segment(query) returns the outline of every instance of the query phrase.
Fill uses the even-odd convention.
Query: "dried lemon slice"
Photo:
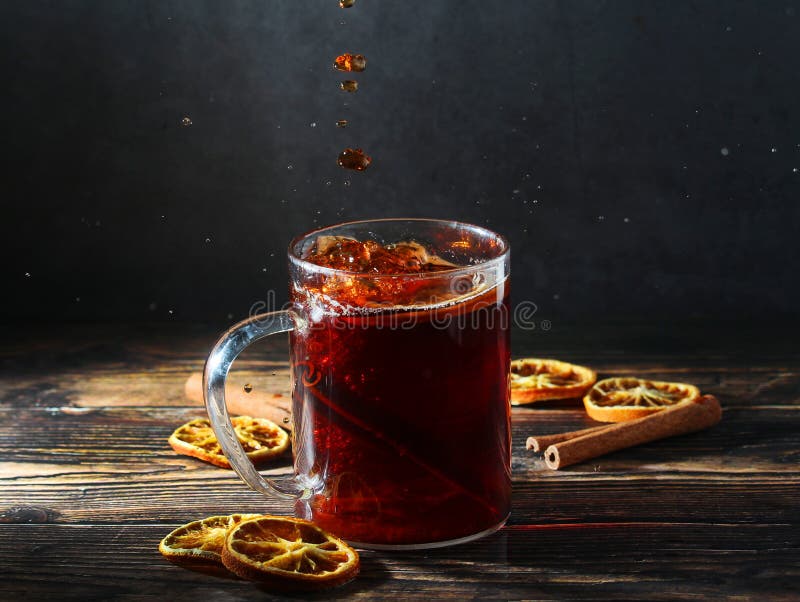
[[[358,574],[360,561],[357,552],[342,540],[331,535],[310,522],[297,518],[274,516],[264,516],[241,522],[228,532],[222,554],[222,562],[230,571],[241,577],[266,583],[275,589],[284,591],[317,589],[339,585],[351,580]]]
[[[583,399],[587,414],[595,420],[605,422],[621,422],[638,418],[651,414],[685,401],[695,401],[700,395],[698,388],[690,384],[647,380],[630,377],[616,377],[602,380],[596,383]]]
[[[257,464],[281,455],[289,445],[289,435],[276,424],[264,418],[254,418],[246,416],[239,416],[231,419],[234,430],[248,457],[253,463]],[[194,457],[224,468],[231,467],[218,442],[208,419],[194,419],[176,429],[169,439],[169,443],[176,452]]]
[[[581,397],[596,380],[596,373],[591,369],[581,366],[550,359],[527,358],[511,361],[511,403],[515,405],[524,404],[542,400],[563,399]]]
[[[221,565],[221,555],[227,531],[242,521],[260,516],[256,514],[233,514],[224,516],[214,516],[188,523],[174,530],[161,540],[159,547],[160,553],[170,560],[178,564],[192,566],[214,564]]]

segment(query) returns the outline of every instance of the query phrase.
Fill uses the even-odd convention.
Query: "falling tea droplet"
[[[288,424],[290,421],[289,417],[285,417],[282,419],[283,423]]]
[[[337,161],[338,165],[344,168],[359,171],[364,171],[371,163],[372,159],[360,149],[355,149],[347,148],[340,153]]]
[[[345,80],[340,83],[340,87],[343,91],[350,92],[356,92],[358,89],[358,82],[354,80]]]
[[[337,120],[336,125],[337,127],[342,128],[347,127],[348,123],[348,121],[344,119],[340,120]]]
[[[355,3],[355,0],[339,0],[339,4],[340,8],[348,8],[352,7]]]
[[[345,53],[336,57],[333,66],[336,70],[348,72],[361,72],[365,70],[366,66],[366,60],[364,55],[358,54]]]
[[[192,125],[192,121],[190,117],[188,116],[184,116],[181,121],[181,125],[185,127],[188,127]]]
[[[243,389],[245,393],[249,393],[252,392],[253,388],[254,387],[250,384],[248,383],[244,385]]]

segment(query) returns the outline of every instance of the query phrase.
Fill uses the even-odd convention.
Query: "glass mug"
[[[294,512],[360,547],[379,549],[432,548],[473,540],[501,528],[509,516],[511,489],[511,448],[509,391],[509,246],[503,237],[483,228],[453,221],[414,219],[386,219],[346,223],[317,230],[292,240],[288,251],[291,286],[289,309],[254,316],[233,326],[218,340],[207,361],[204,376],[205,403],[215,433],[233,468],[254,491],[296,499]],[[292,437],[294,476],[280,479],[264,479],[247,458],[232,429],[225,405],[225,380],[231,363],[246,346],[268,335],[289,331],[293,421]],[[433,257],[440,263],[436,271],[382,273],[379,262],[366,274],[311,263],[309,254],[331,244],[352,240],[390,245],[414,243],[425,259]],[[345,263],[365,258],[345,256]]]

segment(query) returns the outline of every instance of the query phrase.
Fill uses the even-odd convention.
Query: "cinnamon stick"
[[[292,430],[291,413],[291,400],[283,395],[261,392],[253,389],[250,393],[245,392],[244,385],[236,386],[228,385],[225,392],[226,404],[231,414],[248,416],[268,419],[285,429]],[[200,404],[204,404],[203,377],[202,373],[194,373],[187,380],[185,384],[185,394],[187,399]]]
[[[606,424],[600,425],[575,431],[539,436],[530,436],[526,441],[526,449],[539,453],[551,445],[576,438],[601,430],[609,428],[614,425]]]
[[[717,399],[711,395],[705,395],[695,401],[680,403],[672,407],[639,419],[618,423],[573,439],[550,445],[544,452],[545,463],[550,468],[555,470],[622,449],[676,435],[698,431],[712,426],[720,420],[722,411]]]

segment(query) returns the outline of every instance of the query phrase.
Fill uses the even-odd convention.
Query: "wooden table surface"
[[[352,583],[316,596],[320,599],[583,599],[631,599],[720,598],[797,600],[800,595],[800,532],[797,512],[800,499],[800,354],[791,339],[795,329],[760,326],[746,331],[739,324],[555,325],[550,331],[514,332],[514,357],[545,356],[592,365],[600,375],[633,375],[690,382],[719,397],[725,411],[722,422],[710,430],[629,449],[559,471],[548,470],[539,456],[525,450],[526,436],[571,430],[593,424],[574,401],[513,409],[513,510],[506,528],[484,540],[440,550],[403,553],[362,551],[362,574]],[[203,575],[168,564],[157,552],[158,541],[177,525],[205,516],[238,512],[292,513],[290,504],[249,491],[233,473],[174,453],[166,442],[174,427],[205,413],[182,396],[186,376],[199,369],[218,332],[212,329],[169,326],[60,327],[31,329],[5,327],[0,352],[0,599],[133,599],[204,600],[271,599],[271,593],[250,583]],[[289,393],[286,341],[278,337],[248,350],[234,366],[231,378],[249,381],[261,390]],[[289,458],[267,472],[282,475],[290,470]]]

